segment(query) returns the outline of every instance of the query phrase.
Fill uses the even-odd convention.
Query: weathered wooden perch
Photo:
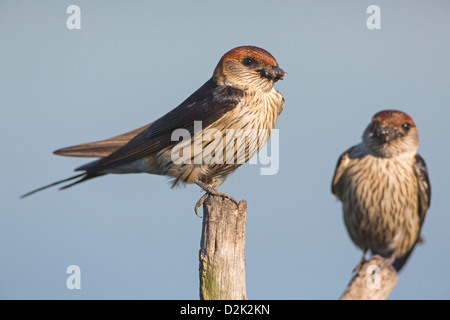
[[[243,199],[239,204],[239,209],[233,202],[214,196],[209,196],[203,204],[203,218],[201,244],[199,255],[200,263],[199,271],[200,279],[200,299],[205,300],[247,300],[245,276],[245,246],[246,230],[247,202]]]
[[[386,300],[395,286],[398,280],[398,275],[394,268],[381,257],[377,255],[375,255],[362,266],[357,274],[353,277],[345,291],[339,300]]]

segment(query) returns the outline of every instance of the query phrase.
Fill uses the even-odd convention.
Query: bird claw
[[[364,265],[367,261],[366,257],[367,251],[367,250],[363,252],[363,255],[360,262],[358,264],[353,270],[352,272],[354,273],[359,274],[359,273],[362,269]]]
[[[207,192],[199,199],[195,206],[195,212],[197,216],[201,218],[201,217],[198,213],[198,208],[202,206],[204,202],[209,195],[221,197],[223,201],[224,200],[227,199],[232,202],[238,207],[239,207],[239,202],[229,195],[218,191],[215,189],[205,185],[201,184],[198,183],[199,186]]]
[[[361,262],[356,265],[356,266],[352,271],[352,273],[356,274],[360,274],[359,273],[362,269],[362,268],[365,263],[366,262],[361,261]]]
[[[202,206],[204,202],[209,195],[208,193],[205,193],[198,201],[195,206],[195,211],[196,215],[200,218],[201,218],[203,217],[198,214],[198,208]]]
[[[382,267],[390,267],[394,268],[394,263],[397,257],[397,254],[394,252],[390,257],[384,258],[382,263],[381,266]]]
[[[223,200],[227,199],[232,202],[236,204],[237,207],[239,207],[239,202],[236,200],[231,196],[227,194],[223,193],[217,191],[217,194],[213,194],[216,196],[220,196],[222,199]]]

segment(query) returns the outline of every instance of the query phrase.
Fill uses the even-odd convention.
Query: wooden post
[[[200,263],[199,269],[200,281],[200,299],[205,300],[247,300],[245,276],[245,246],[246,230],[247,202],[243,199],[239,204],[239,208],[232,202],[216,196],[209,196],[203,204],[203,218],[201,244],[199,255]]]
[[[394,268],[383,258],[377,255],[375,255],[361,267],[358,273],[353,277],[345,291],[339,300],[386,300],[395,286],[398,280],[398,275]]]

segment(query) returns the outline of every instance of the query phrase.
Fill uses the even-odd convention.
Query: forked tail
[[[29,196],[37,192],[41,191],[59,184],[79,178],[81,178],[81,179],[60,188],[60,190],[62,190],[70,187],[87,180],[96,177],[100,175],[89,175],[89,174],[85,172],[81,174],[80,174],[61,180],[55,182],[50,184],[31,191],[21,196],[20,198],[24,198]]]

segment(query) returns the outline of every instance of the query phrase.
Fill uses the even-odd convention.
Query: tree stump
[[[339,300],[386,300],[395,286],[398,280],[398,275],[394,268],[383,258],[377,255],[376,255],[363,264],[359,271],[351,280],[348,286]]]
[[[205,300],[247,300],[245,276],[245,247],[246,229],[247,203],[244,199],[240,202],[238,207],[232,202],[216,196],[209,196],[203,204],[203,216],[201,246],[199,254],[200,266],[199,265],[200,287],[200,299]]]

